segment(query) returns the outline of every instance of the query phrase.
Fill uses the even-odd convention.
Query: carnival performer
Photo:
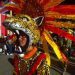
[[[33,19],[27,15],[20,15],[18,16],[12,17],[5,20],[4,23],[3,23],[6,28],[10,29],[15,32],[17,39],[17,43],[16,45],[19,50],[18,51],[20,52],[16,53],[18,52],[15,52],[13,62],[14,70],[14,74],[17,75],[50,75],[50,68],[47,64],[46,57],[46,55],[43,50],[39,50],[37,45],[40,40],[40,32],[38,28],[38,25],[41,25],[43,20],[43,17],[41,16]],[[7,22],[11,22],[11,24],[9,23]],[[15,21],[16,19],[16,23]]]
[[[14,56],[14,57],[16,61],[13,62],[17,62],[15,64],[16,68],[16,73],[20,73],[16,75],[22,74],[18,71],[22,69],[20,67],[18,70],[18,66],[16,66],[21,59],[26,60],[25,58],[27,54],[28,53],[31,51],[27,49],[31,48],[35,46],[36,47],[37,47],[37,43],[38,42],[40,38],[43,44],[43,48],[46,55],[47,54],[46,58],[47,64],[48,65],[50,66],[51,64],[50,60],[50,56],[48,46],[48,44],[52,47],[55,53],[59,60],[63,62],[68,63],[68,59],[57,44],[56,44],[51,35],[53,33],[61,37],[62,37],[66,38],[75,42],[75,37],[62,29],[63,28],[73,28],[75,27],[73,23],[72,24],[71,19],[74,20],[74,18],[70,16],[72,15],[74,16],[75,12],[74,14],[75,6],[69,5],[65,6],[67,5],[58,5],[64,0],[55,0],[57,1],[53,0],[52,1],[50,0],[35,0],[37,1],[33,0],[12,0],[12,2],[10,2],[4,6],[0,12],[2,12],[8,10],[12,10],[13,13],[14,11],[13,15],[17,15],[18,16],[7,18],[9,19],[6,19],[4,23],[5,27],[12,31],[14,31],[17,35],[17,42],[16,49],[17,47],[16,51],[17,49],[16,53],[17,52],[19,56],[18,58],[17,55]],[[43,23],[41,21],[39,24],[39,20],[36,20],[39,18],[40,19],[38,16],[43,16],[44,18],[44,19]],[[26,42],[22,40],[25,40],[26,35],[24,34],[29,34],[26,36],[30,36],[26,38],[28,39],[29,37],[29,43],[24,43]],[[28,55],[28,56],[32,55],[31,58],[34,59],[33,56],[34,55],[39,52],[37,50],[35,54],[32,54],[34,53],[35,49],[32,53],[29,54]],[[65,23],[62,19],[66,19]],[[31,71],[29,70],[29,74],[31,74]],[[36,39],[38,41],[36,43],[35,41]],[[30,70],[31,65],[30,64],[29,68]],[[41,27],[40,25],[42,23]],[[37,26],[38,24],[39,26],[39,27]],[[38,18],[34,18],[37,17],[38,17]],[[67,22],[70,21],[69,23]],[[18,60],[16,59],[20,59],[19,60]],[[33,68],[32,71],[33,73]],[[33,39],[34,41],[32,41]],[[31,41],[31,45],[30,43]],[[34,63],[36,63],[35,61]],[[42,72],[44,72],[43,70]],[[25,15],[22,15],[23,14]],[[25,35],[22,35],[23,34]],[[26,46],[23,46],[24,45]],[[37,61],[37,58],[36,59]],[[43,58],[42,59],[43,61]],[[27,74],[27,71],[26,72]]]

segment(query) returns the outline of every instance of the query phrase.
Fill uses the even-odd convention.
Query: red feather
[[[75,42],[75,36],[73,36],[73,35],[68,33],[61,29],[53,26],[54,25],[45,25],[45,29],[46,29],[53,32],[53,33],[57,34],[62,37],[64,37]]]
[[[62,14],[70,15],[71,14],[75,14],[75,5],[60,5],[49,9],[48,11],[52,11],[61,13]]]

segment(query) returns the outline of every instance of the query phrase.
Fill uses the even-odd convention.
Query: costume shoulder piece
[[[48,44],[49,42],[49,44],[53,49],[59,60],[64,61],[62,62],[67,62],[68,60],[67,58],[59,48],[58,46],[52,38],[50,34],[51,34],[51,32],[58,35],[59,36],[66,38],[75,42],[75,36],[72,35],[65,31],[59,28],[74,28],[75,26],[73,21],[75,16],[75,5],[59,5],[59,4],[64,1],[62,0],[35,0],[37,1],[33,0],[11,0],[11,2],[10,2],[3,7],[1,11],[1,12],[7,10],[5,9],[10,10],[11,10],[16,14],[14,15],[19,14],[19,16],[10,17],[6,19],[4,23],[5,27],[11,30],[11,31],[15,31],[17,33],[15,34],[20,34],[22,32],[27,34],[28,36],[29,34],[30,43],[31,45],[32,40],[35,44],[36,43],[40,40],[43,44],[43,48],[47,56],[46,55],[47,59],[46,58],[47,62],[47,63],[50,67],[50,56],[48,46],[47,42]],[[23,15],[20,14],[25,14]],[[70,12],[67,12],[68,11]]]

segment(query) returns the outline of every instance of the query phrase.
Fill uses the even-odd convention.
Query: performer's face
[[[20,36],[19,39],[20,46],[25,46],[27,41],[27,38],[24,36]]]

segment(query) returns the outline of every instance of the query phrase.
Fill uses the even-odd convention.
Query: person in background
[[[12,55],[13,52],[14,54],[15,46],[14,42],[16,38],[15,39],[15,35],[12,35],[8,36],[5,44],[4,45],[4,49],[3,47],[5,54],[10,55]]]

